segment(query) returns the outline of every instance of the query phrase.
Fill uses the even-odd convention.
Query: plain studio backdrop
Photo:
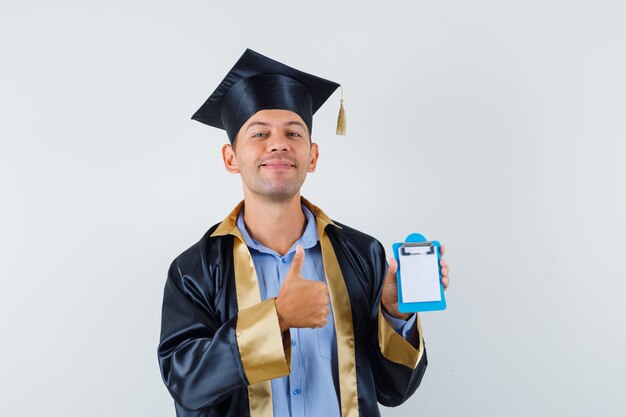
[[[626,166],[626,7],[622,1],[407,1],[225,2],[193,1],[11,2],[0,2],[0,236],[0,414],[7,416],[173,417],[173,401],[162,383],[156,358],[163,287],[169,263],[230,212],[242,197],[240,177],[225,173],[219,153],[226,133],[189,119],[247,47],[308,72],[340,82],[344,87],[348,136],[333,135],[340,95],[337,91],[315,116],[313,138],[320,146],[319,171],[308,177],[302,193],[335,219],[377,237],[391,255],[391,245],[413,231],[447,244],[452,284],[447,293],[448,311],[421,314],[430,363],[421,387],[403,406],[381,409],[383,416],[622,416],[626,407],[625,298]]]

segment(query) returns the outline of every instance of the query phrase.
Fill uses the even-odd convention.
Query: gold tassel
[[[344,107],[343,102],[344,104],[343,95],[343,90],[342,86],[340,86],[341,90],[341,95],[340,106],[337,123],[336,134],[339,135],[346,135],[346,116]]]

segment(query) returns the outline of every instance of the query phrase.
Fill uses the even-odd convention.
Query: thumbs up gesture
[[[302,246],[298,245],[291,265],[275,303],[281,330],[282,333],[290,328],[317,328],[326,326],[329,310],[329,298],[328,287],[322,282],[306,279],[302,275],[302,270],[305,254]]]

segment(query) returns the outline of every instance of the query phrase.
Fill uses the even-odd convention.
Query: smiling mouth
[[[284,169],[295,168],[295,164],[291,163],[290,161],[284,160],[275,160],[273,161],[268,161],[264,163],[260,164],[260,167],[263,167],[271,169]]]

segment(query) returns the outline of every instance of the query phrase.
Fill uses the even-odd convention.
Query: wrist
[[[283,333],[289,330],[290,326],[289,325],[281,313],[280,303],[278,298],[276,298],[275,301],[275,307],[281,333]]]
[[[407,320],[409,319],[411,315],[402,313],[397,309],[397,303],[395,306],[391,307],[387,306],[384,302],[381,302],[381,305],[385,313],[394,318],[403,320]]]

